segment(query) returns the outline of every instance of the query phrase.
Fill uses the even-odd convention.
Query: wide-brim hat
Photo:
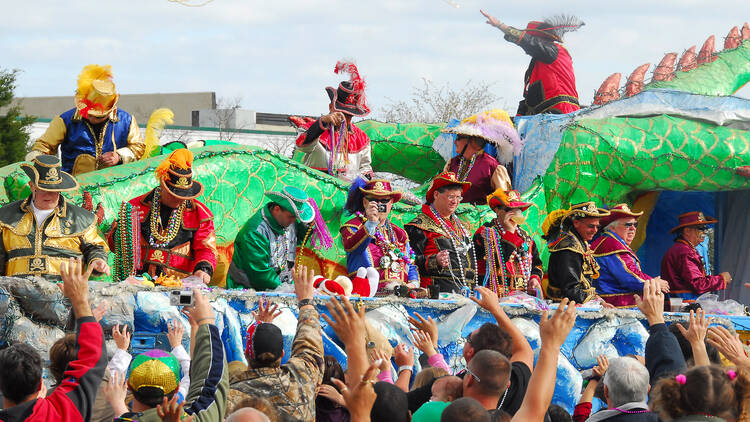
[[[339,84],[337,89],[329,86],[325,88],[329,98],[333,105],[333,109],[336,111],[355,116],[365,116],[370,113],[370,109],[361,98],[364,94],[353,89],[353,83],[349,81],[344,81]]]
[[[366,195],[379,196],[389,196],[394,203],[399,201],[402,196],[402,192],[392,190],[391,184],[389,181],[381,179],[371,179],[364,187],[360,187],[359,190]]]
[[[610,214],[600,219],[600,226],[605,227],[611,223],[619,219],[626,218],[638,218],[643,215],[643,211],[637,212],[632,211],[627,204],[618,204],[608,210]]]
[[[532,204],[531,203],[522,201],[519,191],[511,190],[506,193],[502,188],[498,188],[495,192],[487,196],[487,203],[490,208],[494,209],[499,206],[503,206],[505,207],[519,209],[523,211],[527,210]]]
[[[87,65],[83,69],[78,78],[77,89],[74,101],[77,111],[83,118],[90,117],[103,117],[112,115],[116,109],[119,99],[114,82],[112,80],[112,76],[111,66]]]
[[[170,394],[178,389],[180,380],[180,364],[176,357],[170,353],[156,349],[135,356],[130,364],[128,378],[128,383],[135,392],[145,387],[157,388],[165,394]]]
[[[600,218],[605,217],[610,215],[609,211],[602,208],[597,207],[593,201],[584,202],[572,205],[568,210],[564,218]]]
[[[63,192],[77,189],[79,185],[75,178],[71,175],[61,170],[61,164],[60,160],[57,156],[47,155],[39,155],[32,160],[30,164],[22,162],[21,167],[36,187],[41,190],[53,192]]]
[[[518,134],[508,113],[503,110],[496,109],[474,115],[462,120],[457,126],[443,129],[442,133],[454,134],[458,136],[473,137],[479,138],[495,146],[498,150],[497,157],[503,164],[512,161],[514,155],[519,154],[523,145],[523,142]]]
[[[426,195],[426,200],[428,204],[432,203],[434,200],[434,194],[437,189],[446,186],[454,185],[462,188],[462,194],[465,194],[472,184],[467,181],[459,181],[454,172],[444,172],[435,177],[432,181]]]
[[[170,168],[167,173],[168,177],[162,181],[162,185],[173,195],[178,198],[184,200],[194,199],[202,194],[204,190],[204,186],[193,178],[193,173],[191,169]]]
[[[698,211],[694,211],[692,212],[685,213],[678,216],[678,225],[670,230],[670,233],[673,233],[678,230],[687,227],[714,224],[719,221],[711,217],[706,217],[702,212]]]
[[[294,214],[299,221],[306,224],[311,222],[315,217],[315,213],[309,202],[309,197],[305,192],[298,188],[290,186],[286,186],[279,192],[273,191],[265,192],[265,194],[271,201],[276,203],[286,210]]]

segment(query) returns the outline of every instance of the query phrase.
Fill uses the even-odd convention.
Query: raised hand
[[[691,309],[689,319],[690,324],[688,329],[685,329],[681,324],[677,324],[678,329],[687,340],[691,343],[702,343],[705,339],[709,325],[712,323],[712,319],[706,317],[703,309],[698,309],[697,313]]]
[[[634,295],[636,303],[639,309],[646,317],[650,326],[655,324],[664,323],[663,313],[664,307],[664,295],[660,288],[658,280],[652,279],[644,282],[643,291],[643,298],[637,295]]]
[[[215,322],[215,315],[210,303],[208,300],[199,289],[193,289],[194,302],[194,306],[190,307],[186,307],[184,312],[188,317],[188,318],[193,320],[197,326],[205,324],[211,324]]]
[[[724,326],[713,326],[708,329],[708,343],[715,347],[729,360],[736,365],[741,366],[746,366],[750,367],[750,359],[747,355],[742,342],[739,338],[738,334],[731,334]]]
[[[316,393],[319,397],[320,396],[327,398],[340,406],[345,406],[346,404],[342,395],[335,387],[327,384],[322,384],[318,386]]]
[[[184,331],[184,327],[181,322],[172,320],[168,324],[168,330],[167,335],[171,348],[173,349],[182,344],[182,342]]]
[[[480,9],[480,13],[487,19],[486,23],[490,25],[495,27],[499,27],[501,23],[498,19],[484,11]]]
[[[92,310],[92,313],[97,322],[100,322],[103,317],[106,313],[108,309],[108,301],[104,300],[100,302],[100,303],[96,308]]]
[[[313,270],[310,270],[305,266],[294,267],[292,275],[294,282],[295,291],[298,301],[306,299],[312,299],[314,292],[313,282],[314,274]]]
[[[417,330],[412,332],[414,339],[414,346],[418,349],[429,358],[436,354],[437,352],[432,339],[429,333],[425,331],[421,330]]]
[[[157,405],[157,415],[161,418],[163,422],[192,422],[194,414],[182,419],[184,402],[178,404],[177,399],[177,394],[175,394],[170,401],[165,397],[164,397],[161,405]]]
[[[385,372],[389,371],[390,367],[390,356],[387,356],[385,352],[379,349],[373,349],[370,353],[370,359],[371,363],[377,363],[379,368],[380,372]]]
[[[125,400],[127,395],[127,386],[125,374],[118,371],[113,371],[110,378],[109,383],[104,386],[103,391],[105,397],[114,411],[115,418],[129,411],[125,404]]]
[[[88,299],[89,287],[88,282],[93,270],[90,266],[84,273],[83,269],[84,265],[80,259],[72,258],[66,262],[62,261],[60,268],[61,276],[63,282],[58,285],[62,292],[71,302],[76,318],[88,316],[92,316],[91,308]]]
[[[485,287],[477,287],[476,289],[482,297],[479,298],[475,295],[470,297],[471,300],[484,309],[493,314],[499,310],[502,311],[502,308],[500,307],[498,297],[496,293],[489,289]]]
[[[394,350],[394,354],[395,362],[398,367],[404,366],[408,366],[413,367],[414,363],[414,356],[413,349],[403,343],[398,344]]]
[[[433,345],[436,350],[438,346],[438,329],[437,325],[431,316],[426,319],[419,314],[420,313],[415,312],[414,314],[416,318],[409,316],[408,319],[409,323],[417,329],[417,330],[426,332],[430,337]]]
[[[256,321],[260,323],[270,323],[277,317],[281,315],[282,311],[278,309],[278,304],[273,304],[268,300],[262,297],[258,300],[258,308],[257,312],[252,310],[252,314]]]
[[[121,331],[119,322],[112,329],[112,335],[118,349],[125,351],[127,351],[129,347],[131,340],[131,333],[128,332],[128,325],[123,325]]]
[[[347,408],[351,416],[351,420],[365,422],[370,421],[370,412],[377,396],[373,387],[378,369],[377,365],[370,365],[362,377],[361,381],[351,380],[351,378],[348,386],[336,379],[331,380],[340,390]]]
[[[541,319],[539,324],[540,328],[540,335],[543,346],[547,345],[559,350],[575,323],[576,315],[575,302],[564,298],[558,305],[552,318],[548,318],[548,312],[546,311],[542,314]]]
[[[598,363],[593,369],[594,374],[601,378],[603,377],[607,370],[609,365],[608,357],[605,355],[600,355],[596,358]]]

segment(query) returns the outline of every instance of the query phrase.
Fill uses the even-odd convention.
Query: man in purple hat
[[[351,74],[350,80],[341,82],[337,90],[327,86],[326,91],[330,99],[329,114],[323,116],[311,124],[296,140],[296,149],[304,153],[303,164],[350,182],[358,175],[372,178],[370,139],[364,132],[352,124],[352,116],[364,117],[370,112],[365,99],[365,81],[360,76],[354,63],[338,61],[335,67],[335,73],[343,72]]]
[[[694,211],[679,215],[679,225],[675,227],[669,232],[677,235],[675,242],[662,259],[661,266],[661,277],[670,283],[670,294],[674,297],[681,297],[692,301],[705,292],[725,289],[732,279],[731,275],[727,272],[723,272],[718,275],[707,275],[705,265],[701,256],[697,251],[695,247],[704,241],[706,232],[709,224],[713,224],[719,221],[712,218],[706,218],[702,212]]]

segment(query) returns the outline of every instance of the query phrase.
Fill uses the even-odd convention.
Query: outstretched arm
[[[529,369],[533,368],[534,355],[533,350],[523,334],[511,321],[500,305],[496,294],[492,291],[485,287],[477,287],[477,291],[481,294],[481,300],[475,296],[470,298],[476,303],[494,316],[498,324],[512,339],[512,354],[510,357],[510,362],[522,362],[526,364]]]

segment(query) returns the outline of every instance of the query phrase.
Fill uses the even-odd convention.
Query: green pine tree
[[[31,116],[22,115],[21,107],[17,105],[11,105],[13,98],[18,70],[12,70],[0,69],[0,167],[6,166],[23,160],[28,149],[29,137],[26,128],[34,122],[35,118]]]

